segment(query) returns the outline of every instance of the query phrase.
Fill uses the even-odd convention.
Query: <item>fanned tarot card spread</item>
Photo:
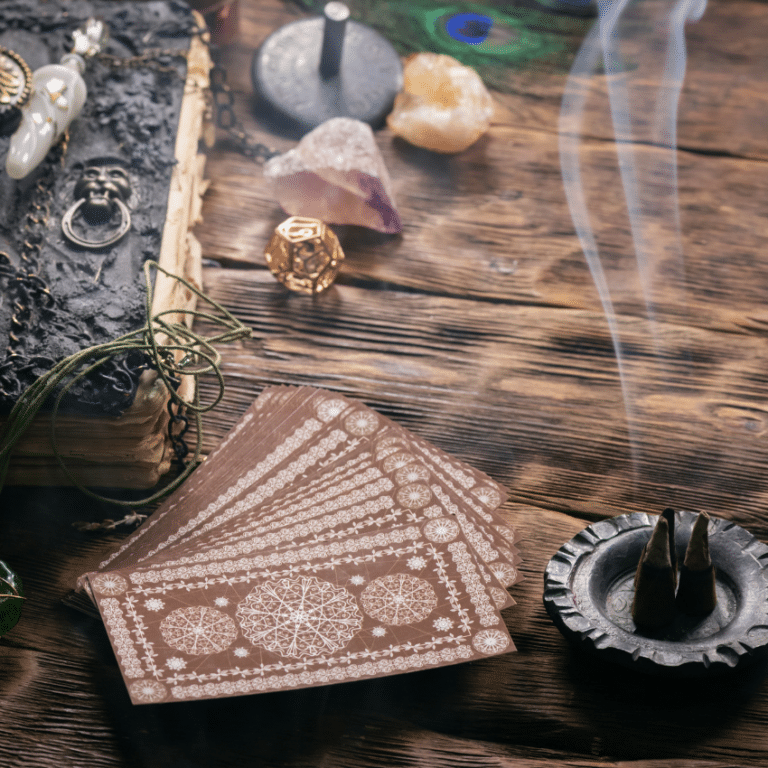
[[[332,393],[307,387],[273,387],[266,389],[186,483],[96,571],[81,577],[80,583],[99,608],[134,704],[220,697],[327,684],[452,664],[516,650],[499,610],[514,604],[506,589],[519,579],[515,533],[495,511],[507,496],[502,486],[362,404]]]

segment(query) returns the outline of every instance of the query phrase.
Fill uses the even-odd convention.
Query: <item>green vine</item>
[[[215,345],[250,337],[251,331],[222,306],[210,298],[188,281],[166,270],[154,261],[146,261],[144,267],[146,286],[146,322],[143,327],[109,342],[84,349],[60,361],[25,390],[10,413],[0,441],[0,489],[4,483],[14,448],[42,407],[55,395],[51,417],[51,441],[53,452],[61,468],[70,481],[90,497],[130,508],[145,506],[172,492],[187,478],[199,463],[202,449],[202,415],[216,406],[222,399],[225,387],[220,367],[221,357]],[[180,474],[162,489],[148,497],[137,501],[109,499],[82,487],[66,466],[57,446],[56,435],[56,420],[62,399],[77,381],[113,357],[132,351],[142,351],[150,356],[174,403],[191,414],[195,422],[197,438],[194,454]],[[153,296],[152,270],[156,270],[177,281],[216,310],[219,316],[200,310],[169,309],[152,316],[151,311]],[[165,319],[170,315],[181,315],[206,320],[221,328],[221,332],[205,337],[191,330],[185,323]],[[199,396],[199,377],[206,374],[215,374],[219,385],[218,393],[211,403],[201,404]],[[179,376],[193,376],[194,392],[191,400],[186,400],[177,393]],[[178,364],[174,356],[178,352],[183,354]]]

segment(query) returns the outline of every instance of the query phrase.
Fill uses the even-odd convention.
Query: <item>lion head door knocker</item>
[[[130,212],[126,204],[131,194],[131,183],[128,173],[122,166],[115,164],[91,164],[84,169],[74,188],[75,201],[69,208],[63,217],[61,226],[64,235],[69,242],[81,248],[92,250],[108,248],[122,239],[132,226]],[[96,228],[103,230],[100,235],[92,238],[75,232],[75,225],[81,216],[86,226],[79,229],[91,232]]]

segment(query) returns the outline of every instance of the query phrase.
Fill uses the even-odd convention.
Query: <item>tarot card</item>
[[[266,553],[233,561],[201,563],[194,566],[143,568],[89,575],[89,579],[134,704],[240,695],[376,677],[467,661],[514,650],[514,646],[463,540],[435,540],[433,525],[427,523],[305,548]]]

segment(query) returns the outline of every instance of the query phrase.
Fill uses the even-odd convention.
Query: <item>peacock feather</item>
[[[432,0],[346,0],[353,18],[376,29],[387,38],[401,55],[424,51],[446,54],[477,70],[488,85],[498,90],[507,90],[507,70],[524,68],[567,72],[582,38],[592,23],[593,10],[589,0],[525,0],[515,4],[504,2],[493,3],[439,2]],[[299,3],[307,10],[321,11],[324,0],[305,0]]]

